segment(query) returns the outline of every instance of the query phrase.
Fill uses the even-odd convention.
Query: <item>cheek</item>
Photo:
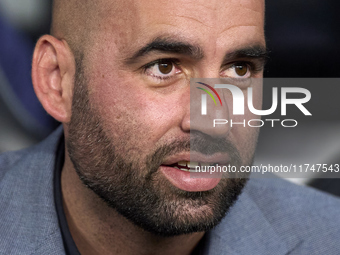
[[[90,93],[90,99],[99,114],[107,134],[115,141],[121,141],[121,146],[125,152],[132,150],[141,153],[150,152],[153,148],[154,144],[159,140],[175,125],[176,119],[179,115],[178,100],[174,94],[168,95],[160,95],[132,78],[122,77],[117,76],[115,77],[109,77],[96,83],[92,83],[93,87]]]

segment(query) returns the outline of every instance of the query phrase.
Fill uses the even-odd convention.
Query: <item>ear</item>
[[[43,107],[53,118],[63,123],[68,123],[71,118],[72,94],[74,82],[75,68],[75,61],[71,50],[64,40],[59,40],[52,36],[48,35],[44,35],[37,42],[33,56],[32,67],[32,79],[35,92]]]

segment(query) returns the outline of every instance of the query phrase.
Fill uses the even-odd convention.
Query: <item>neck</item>
[[[65,162],[62,173],[61,182],[63,198],[64,210],[70,231],[76,245],[81,254],[85,255],[98,254],[113,254],[117,255],[142,254],[160,254],[164,255],[171,254],[181,254],[186,255],[192,252],[204,234],[203,232],[171,237],[160,237],[143,230],[109,207],[94,193],[83,185],[74,169],[69,157],[65,155]]]

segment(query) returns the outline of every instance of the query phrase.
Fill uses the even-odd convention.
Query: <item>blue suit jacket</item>
[[[203,254],[215,255],[226,254],[276,255],[287,254],[340,254],[340,203],[338,199],[305,187],[300,187],[279,179],[251,179],[239,199],[221,223],[213,230],[207,234],[207,241]],[[22,151],[6,153],[0,156],[0,254],[32,254],[37,255],[64,254],[63,244],[54,203],[53,184],[53,175],[57,142],[63,130],[60,128],[47,139],[38,145]]]

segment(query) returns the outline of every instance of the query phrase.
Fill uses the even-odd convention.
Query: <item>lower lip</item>
[[[169,181],[176,187],[180,189],[185,191],[194,192],[205,191],[210,190],[217,186],[220,181],[222,177],[222,174],[218,174],[212,175],[209,173],[192,173],[185,171],[172,167],[160,165],[160,170]]]

